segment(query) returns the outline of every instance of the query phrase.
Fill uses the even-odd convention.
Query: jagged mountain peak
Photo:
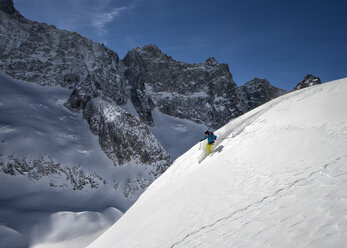
[[[157,45],[153,44],[149,44],[141,47],[137,47],[129,51],[125,57],[124,60],[126,62],[128,61],[130,57],[133,58],[135,57],[140,58],[146,60],[150,59],[154,59],[154,60],[150,62],[157,62],[155,63],[162,62],[160,63],[167,62],[171,62],[177,64],[175,65],[187,66],[191,66],[193,70],[193,68],[198,69],[202,69],[201,65],[208,66],[210,66],[210,68],[220,69],[221,67],[225,68],[229,69],[228,68],[227,64],[219,63],[218,62],[214,57],[210,57],[205,60],[205,62],[197,63],[189,63],[175,60],[170,56],[164,53]]]
[[[302,81],[298,83],[294,89],[294,90],[298,90],[304,88],[316,85],[321,84],[321,81],[319,77],[315,76],[312,74],[307,74]]]
[[[144,55],[142,54],[144,54],[152,56],[160,56],[165,54],[160,50],[158,46],[154,44],[149,44],[141,47],[137,47],[133,49],[130,50],[127,55],[130,53],[136,53]]]
[[[210,58],[206,59],[205,63],[208,64],[218,64],[217,60],[213,57],[208,57]]]
[[[239,89],[241,95],[243,100],[246,104],[247,105],[249,110],[254,108],[270,100],[286,93],[286,91],[282,89],[272,86],[266,78],[263,79],[255,77],[255,78],[241,86]]]
[[[153,44],[147,44],[149,45],[145,45],[139,49],[141,49],[149,52],[158,53],[162,53],[162,52],[157,45]]]
[[[157,45],[152,44],[148,44],[141,47],[138,47],[131,50],[127,53],[123,60],[124,60],[126,64],[129,63],[129,59],[144,60],[151,60],[157,63],[164,63],[172,61],[174,61],[171,56],[169,56],[162,51]]]
[[[8,14],[12,14],[16,12],[16,8],[15,10],[13,2],[12,0],[0,0],[0,10]]]

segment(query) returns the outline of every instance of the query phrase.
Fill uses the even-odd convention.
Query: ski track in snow
[[[210,231],[207,231],[224,221],[226,221],[232,218],[236,215],[249,210],[251,208],[263,203],[268,200],[267,204],[268,203],[278,200],[281,196],[274,198],[282,193],[291,189],[295,186],[302,182],[307,183],[311,181],[317,179],[317,177],[312,179],[313,176],[319,173],[322,173],[327,170],[328,167],[334,164],[339,161],[342,157],[336,159],[330,163],[323,165],[322,168],[316,171],[312,172],[307,176],[296,180],[285,187],[278,189],[274,192],[264,197],[260,200],[250,204],[243,208],[239,209],[235,211],[229,215],[221,218],[214,222],[210,224],[203,226],[197,230],[187,234],[183,239],[177,242],[170,246],[170,248],[174,248],[182,244],[184,248],[187,243],[182,243],[188,241],[189,243],[189,239],[197,239]],[[205,231],[204,234],[200,232]],[[214,228],[218,230],[218,227]],[[198,247],[197,245],[192,247]],[[232,221],[236,219],[232,219]],[[301,186],[303,185],[298,185]]]

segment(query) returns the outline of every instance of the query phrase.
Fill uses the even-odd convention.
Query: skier
[[[213,132],[206,131],[205,133],[205,137],[199,141],[202,141],[206,139],[208,139],[208,142],[206,146],[206,150],[207,154],[210,154],[215,140],[217,139],[217,136],[213,134]]]

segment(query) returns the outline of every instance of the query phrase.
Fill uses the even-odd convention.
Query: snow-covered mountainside
[[[169,156],[155,138],[137,118],[130,114],[123,114],[121,118],[122,125],[108,125],[107,111],[119,112],[123,110],[115,105],[124,105],[128,99],[126,91],[125,80],[123,79],[122,66],[118,58],[117,54],[103,46],[83,37],[78,34],[60,30],[46,24],[29,21],[16,12],[10,14],[0,11],[0,29],[1,33],[0,56],[0,70],[14,78],[37,83],[41,85],[59,85],[73,90],[67,105],[72,110],[83,110],[84,116],[88,121],[93,132],[99,136],[100,145],[104,151],[113,162],[116,167],[132,161],[150,165],[154,163],[159,164],[158,171],[162,171],[171,164]],[[139,147],[129,152],[129,143],[120,135],[130,135],[133,147]],[[145,158],[149,153],[151,158]],[[112,105],[113,110],[109,110]]]
[[[347,78],[286,94],[269,102],[230,122],[214,133],[218,136],[213,153],[199,163],[202,153],[197,144],[176,160],[170,168],[145,191],[134,205],[109,229],[88,247],[92,248],[111,247],[158,247],[162,248],[199,247],[345,247],[347,240],[347,101]]]
[[[51,244],[58,244],[62,241],[70,242],[71,246],[64,243],[64,247],[84,247],[88,243],[107,227],[114,223],[121,214],[127,210],[150,183],[164,171],[163,164],[151,161],[152,157],[147,156],[143,151],[147,146],[155,152],[158,142],[143,123],[120,108],[96,98],[87,107],[92,109],[87,113],[93,113],[90,121],[92,131],[102,137],[107,137],[107,133],[112,131],[112,125],[122,125],[123,134],[115,134],[120,139],[127,137],[125,141],[129,148],[121,152],[122,166],[115,167],[113,161],[103,151],[97,136],[93,135],[88,124],[83,118],[82,113],[70,112],[64,105],[70,94],[70,90],[59,87],[44,87],[14,80],[1,73],[0,78],[0,247],[26,247],[41,244],[46,248]],[[125,160],[127,153],[136,153],[136,160],[129,161]],[[137,148],[134,138],[143,137],[141,146]],[[104,126],[92,118],[104,118]],[[123,142],[118,140],[112,141],[105,138],[101,144],[109,142]],[[165,152],[158,151],[156,156],[164,156]],[[77,236],[79,245],[75,244]],[[90,226],[81,228],[84,224]],[[59,223],[66,219],[66,223]],[[52,225],[51,229],[45,228]],[[36,233],[37,229],[43,230]]]

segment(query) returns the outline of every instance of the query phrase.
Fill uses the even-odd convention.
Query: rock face
[[[8,14],[12,14],[16,12],[15,8],[14,7],[12,0],[0,0],[0,10]]]
[[[119,76],[119,59],[116,53],[106,48],[103,44],[99,44],[87,39],[76,33],[56,29],[55,27],[42,23],[33,22],[26,19],[19,14],[15,16],[10,16],[5,13],[0,11],[0,30],[1,34],[0,59],[0,69],[12,77],[44,85],[59,85],[72,88],[78,83],[85,82],[89,75],[93,75],[95,82],[96,91],[99,87],[108,88],[109,96],[120,102],[116,95],[112,95],[121,90],[121,82],[117,79]],[[109,91],[111,83],[113,90]]]
[[[87,188],[97,188],[101,185],[106,184],[106,182],[100,176],[96,175],[91,175],[83,171],[83,169],[78,166],[68,167],[70,166],[64,166],[57,162],[56,162],[50,157],[46,155],[36,159],[30,160],[23,158],[18,158],[12,155],[7,158],[6,162],[2,162],[2,155],[0,155],[0,169],[2,173],[14,176],[22,176],[26,177],[33,182],[40,180],[44,178],[49,178],[49,186],[55,188],[65,188],[72,187],[73,190],[83,190]],[[66,178],[66,180],[61,180],[61,178]]]
[[[123,165],[132,161],[135,161],[139,164],[148,165],[153,164],[157,164],[157,169],[154,173],[155,175],[159,175],[165,171],[168,165],[169,156],[156,139],[149,131],[147,127],[137,118],[111,103],[105,101],[99,98],[95,98],[89,101],[83,112],[84,118],[89,122],[91,131],[95,134],[99,136],[101,146],[109,158],[113,160],[114,164]]]
[[[254,79],[246,83],[242,86],[241,85],[240,90],[242,97],[243,101],[247,106],[248,110],[250,110],[259,106],[277,97],[286,93],[286,91],[275,87],[270,84],[268,80],[264,79],[254,78]]]
[[[321,82],[320,78],[315,76],[311,74],[307,74],[302,81],[298,83],[294,89],[294,90],[298,90],[304,88],[316,85],[321,84]]]
[[[226,64],[220,64],[213,58],[207,59],[205,63],[195,64],[189,64],[173,60],[171,57],[164,54],[154,45],[149,45],[142,48],[136,48],[128,52],[124,59],[124,63],[126,67],[125,76],[128,80],[131,87],[131,98],[135,107],[143,121],[150,125],[154,125],[151,112],[155,106],[162,112],[169,115],[193,121],[197,123],[201,123],[213,128],[217,128],[223,125],[229,120],[240,115],[245,112],[245,107],[240,99],[238,89]]]

